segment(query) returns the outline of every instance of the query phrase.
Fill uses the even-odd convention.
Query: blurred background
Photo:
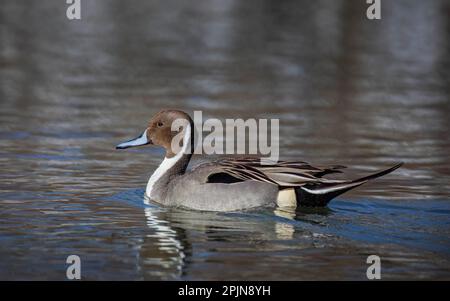
[[[367,20],[365,0],[276,1],[272,0],[149,1],[81,0],[81,20],[67,20],[65,1],[49,0],[31,1],[1,0],[0,19],[0,279],[64,279],[66,256],[81,253],[87,279],[320,279],[365,279],[365,254],[382,254],[388,279],[449,278],[450,190],[450,2],[443,0],[382,0],[382,20]],[[189,111],[202,110],[204,118],[280,118],[280,154],[283,159],[301,159],[317,164],[333,163],[352,166],[349,176],[356,176],[403,161],[407,164],[395,173],[352,192],[332,204],[327,212],[232,214],[186,213],[141,205],[145,182],[164,156],[162,150],[147,147],[116,153],[113,145],[136,136],[144,129],[149,118],[164,107]]]

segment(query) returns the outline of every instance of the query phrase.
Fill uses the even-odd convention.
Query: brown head
[[[191,140],[186,142],[191,144],[190,150],[192,150],[193,138],[193,129],[194,129],[192,120],[188,114],[182,111],[176,110],[162,110],[151,118],[145,131],[136,138],[120,144],[116,146],[116,149],[122,149],[150,144],[161,146],[165,148],[166,152],[166,158],[170,158],[176,155],[181,150],[181,146],[185,144],[184,140],[187,139]],[[189,132],[187,136],[185,129]]]

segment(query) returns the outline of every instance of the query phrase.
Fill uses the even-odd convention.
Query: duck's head
[[[181,151],[188,152],[187,147],[185,147],[190,145],[189,151],[192,150],[193,136],[193,124],[192,120],[188,114],[182,111],[176,110],[163,110],[152,117],[143,133],[133,139],[120,144],[116,146],[116,149],[123,149],[150,144],[164,147],[166,151],[166,158],[171,158]]]

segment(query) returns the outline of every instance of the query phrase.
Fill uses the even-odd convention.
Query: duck
[[[260,158],[253,156],[227,156],[207,160],[188,170],[194,147],[194,124],[189,114],[181,110],[167,109],[159,112],[151,118],[146,129],[137,137],[117,145],[115,149],[124,149],[147,145],[154,145],[164,148],[165,154],[164,159],[148,180],[145,192],[145,200],[166,207],[177,207],[193,210],[225,212],[246,210],[263,207],[325,207],[334,198],[369,181],[390,173],[399,168],[403,163],[401,162],[391,167],[354,180],[341,180],[326,178],[327,174],[342,173],[345,166],[340,165],[322,166],[315,166],[303,161],[291,161],[263,162]],[[177,137],[179,141],[178,147],[174,147],[173,142]],[[178,127],[173,127],[174,122],[180,123]]]

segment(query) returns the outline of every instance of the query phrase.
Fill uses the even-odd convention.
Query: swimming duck
[[[150,177],[146,189],[146,198],[161,205],[208,211],[237,211],[260,207],[269,207],[282,206],[299,207],[303,206],[314,207],[325,206],[335,197],[342,194],[371,180],[387,174],[400,167],[402,163],[370,175],[354,180],[343,180],[327,179],[322,176],[334,173],[340,173],[344,167],[339,165],[323,167],[314,166],[302,161],[281,161],[262,164],[260,158],[250,157],[228,157],[216,159],[209,162],[203,163],[187,172],[187,168],[191,158],[194,144],[194,125],[192,119],[187,113],[177,110],[163,110],[156,114],[150,121],[145,131],[136,138],[117,145],[115,149],[123,149],[150,144],[163,147],[166,151],[164,160]],[[173,148],[172,141],[176,137],[182,137],[179,149]],[[177,130],[173,131],[172,122],[184,121],[184,125]]]

